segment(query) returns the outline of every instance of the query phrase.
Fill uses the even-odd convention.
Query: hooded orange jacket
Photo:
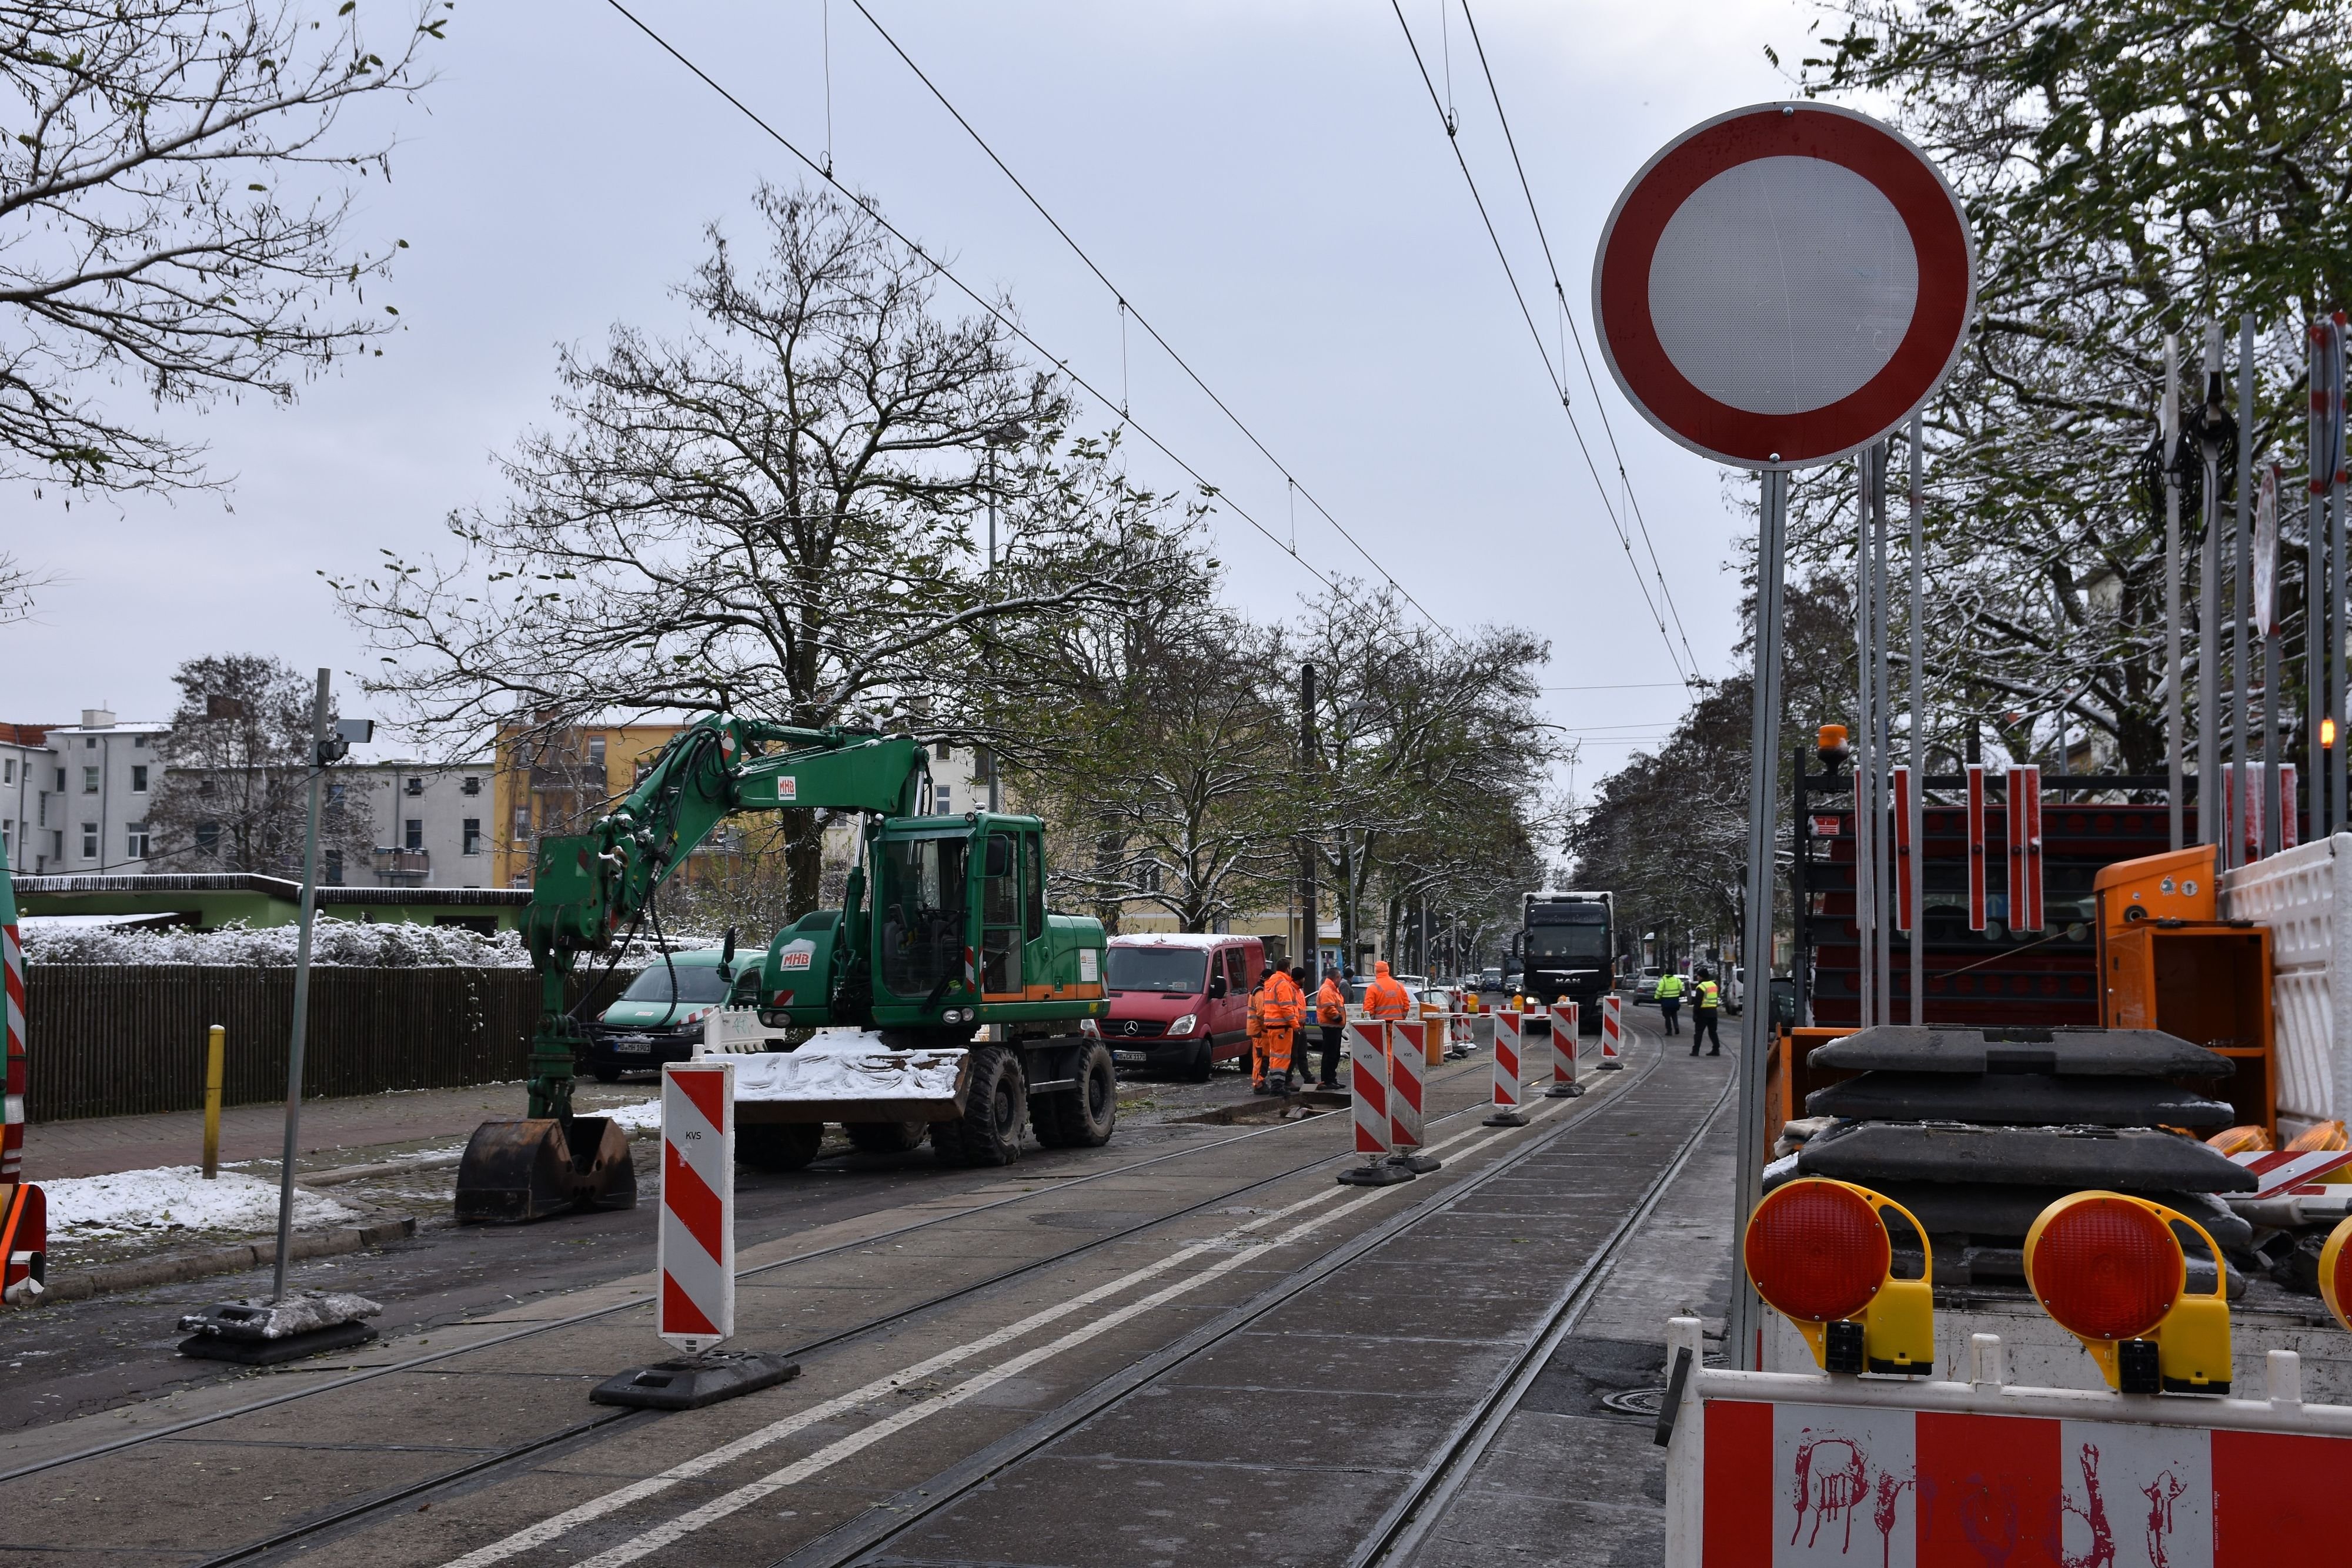
[[[1407,1019],[1411,1011],[1411,998],[1402,985],[1395,980],[1386,961],[1377,961],[1374,978],[1363,1001],[1367,1011],[1373,1019],[1395,1021]]]

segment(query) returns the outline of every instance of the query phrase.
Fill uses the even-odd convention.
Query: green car
[[[726,1001],[731,983],[720,974],[722,950],[715,947],[673,954],[667,964],[657,958],[638,973],[595,1023],[587,1028],[580,1062],[598,1082],[609,1083],[632,1071],[658,1072],[665,1063],[689,1060],[704,1037],[705,1017]]]

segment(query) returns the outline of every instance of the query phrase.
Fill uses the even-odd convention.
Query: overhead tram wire
[[[1659,588],[1673,619],[1689,668],[1696,672],[1699,664],[1688,643],[1686,632],[1664,575],[1652,537],[1631,481],[1574,313],[1570,307],[1557,264],[1494,76],[1467,0],[1460,2],[1519,183],[1547,264],[1559,306],[1594,401],[1622,486],[1627,507],[1640,530]],[[1565,353],[1560,368],[1565,371]]]
[[[1459,648],[1460,641],[1414,598],[1267,446],[1250,425],[1216,392],[1108,276],[879,21],[862,0],[851,0],[876,32],[1093,275],[1120,304],[1123,322],[1131,318],[1245,439],[1381,577]]]
[[[1018,321],[967,283],[863,197],[777,130],[618,0],[605,0],[610,6],[764,133],[844,196],[968,298],[1107,408],[1118,406],[1118,402],[1050,350]],[[1245,508],[1234,500],[1159,436],[1129,414],[1122,421],[1199,486],[1328,588],[1339,589],[1339,577],[1319,571]],[[1431,617],[1431,623],[1451,640],[1453,633]],[[1410,602],[1412,596],[1396,584]],[[1384,570],[1381,577],[1395,584]]]
[[[1696,685],[1702,678],[1695,665],[1685,670],[1665,620],[1634,555],[1632,539],[1611,500],[1608,488],[1569,401],[1566,384],[1553,364],[1551,352],[1545,344],[1481,192],[1465,157],[1453,126],[1447,125],[1447,141],[1465,179],[1508,284],[1595,485],[1602,507],[1623,549],[1651,617],[1685,686]],[[1418,43],[1397,0],[1391,2],[1433,107],[1443,123],[1447,117]],[[1658,586],[1670,601],[1662,576]]]

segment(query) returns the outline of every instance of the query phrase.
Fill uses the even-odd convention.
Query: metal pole
[[[2180,435],[2179,335],[2168,332],[2165,338],[2165,377],[2158,413],[2163,443],[2166,518],[2165,567],[2166,705],[2169,847],[2176,852],[2184,846],[2184,796],[2183,673],[2181,662],[2181,550],[2179,480],[2176,470]]]
[[[2352,738],[2346,731],[2346,669],[2347,567],[2344,485],[2340,481],[2344,455],[2341,443],[2345,428],[2346,342],[2343,317],[2339,312],[2331,322],[2334,351],[2329,377],[2330,408],[2328,412],[2325,479],[2329,487],[2327,639],[2326,653],[2329,696],[2327,712],[2336,718],[2339,733],[2328,758],[2331,832],[2343,831],[2347,825],[2347,751]]]
[[[1853,751],[1853,918],[1857,940],[1857,1027],[1867,1027],[1875,1021],[1875,941],[1874,801],[1875,721],[1872,709],[1874,621],[1870,557],[1874,448],[1857,454],[1857,536],[1854,615],[1857,674],[1855,723],[1852,741]]]
[[[1881,441],[1873,451],[1874,607],[1875,626],[1874,663],[1876,774],[1872,800],[1874,844],[1874,912],[1876,925],[1874,988],[1877,1004],[1873,1021],[1883,1025],[1893,1022],[1892,965],[1894,937],[1893,833],[1886,808],[1891,795],[1892,725],[1889,667],[1892,630],[1887,558],[1888,479],[1891,464],[1891,442]]]
[[[273,1302],[284,1299],[306,1039],[307,1006],[317,888],[318,847],[329,711],[330,671],[322,667],[317,672],[303,878],[289,1046],[289,1084],[285,1119],[272,1295]]]
[[[1789,477],[1785,472],[1769,471],[1761,475],[1762,500],[1760,510],[1748,810],[1748,874],[1743,946],[1763,1005],[1743,1005],[1739,1074],[1740,1098],[1731,1269],[1734,1281],[1726,1330],[1733,1366],[1759,1370],[1762,1304],[1748,1280],[1738,1249],[1745,1221],[1760,1197],[1761,1173],[1768,1140],[1764,1124],[1766,1065],[1773,1045],[1769,1004],[1779,737],[1781,701],[1783,538]]]
[[[1310,980],[1319,983],[1320,967],[1317,850],[1311,833],[1304,833],[1299,841],[1304,961],[1308,965]],[[1317,671],[1313,662],[1302,663],[1300,679],[1302,784],[1313,790],[1319,752],[1317,725]]]
[[[2217,807],[2221,797],[2219,668],[2221,611],[2219,591],[2220,478],[2216,455],[2204,453],[2199,599],[2198,749],[2199,843],[2221,845],[2226,836]],[[2219,322],[2210,322],[2206,330],[2204,369],[2209,400],[2221,372],[2221,330]]]
[[[225,1065],[225,1028],[219,1024],[208,1028],[202,1171],[204,1179],[213,1180],[217,1178],[221,1106]]]
[[[2328,417],[2320,402],[2324,396],[2324,327],[2313,326],[2308,336],[2308,380],[2311,390],[2311,410],[2307,441],[2306,542],[2304,629],[2305,650],[2306,726],[2305,736],[2308,835],[2315,839],[2326,836],[2327,754],[2322,744],[2323,722],[2327,713],[2324,653],[2326,639],[2326,475],[2329,472],[2323,453]]]
[[[2231,742],[2232,769],[2230,849],[2222,862],[2229,867],[2245,863],[2250,804],[2246,762],[2250,725],[2249,673],[2247,667],[2252,602],[2252,448],[2253,431],[2253,317],[2245,313],[2240,319],[2239,432],[2235,481],[2233,592],[2231,659],[2232,670]]]
[[[1909,428],[1909,690],[1911,789],[1907,828],[1912,852],[1909,960],[1909,1022],[1916,1027],[1924,1024],[1926,849],[1924,832],[1924,803],[1926,768],[1926,727],[1922,696],[1923,674],[1924,415],[1915,412]]]

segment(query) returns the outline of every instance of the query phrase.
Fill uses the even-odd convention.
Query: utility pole
[[[1310,821],[1319,804],[1318,774],[1319,749],[1317,728],[1317,671],[1312,661],[1302,663],[1300,677],[1300,758],[1299,781],[1307,795]],[[1317,852],[1311,829],[1301,832],[1298,846],[1300,898],[1302,912],[1302,948],[1311,980],[1320,973]]]
[[[2184,756],[2181,627],[2180,491],[2179,465],[2180,461],[2179,334],[2168,333],[2164,339],[2165,377],[2159,410],[2166,517],[2165,552],[2166,702],[2169,846],[2175,852],[2184,847]]]
[[[2199,703],[2198,842],[2222,846],[2226,838],[2218,809],[2221,795],[2219,669],[2221,606],[2219,594],[2220,468],[2226,411],[2221,405],[2221,330],[2219,321],[2207,323],[2204,359],[2206,386],[2198,434],[2202,464],[2203,489],[2200,570],[2198,699]],[[2229,864],[2225,847],[2221,864]]]
[[[1905,912],[1909,931],[1909,1024],[1924,1025],[1925,954],[1924,950],[1926,727],[1922,698],[1923,676],[1924,414],[1914,412],[1909,427],[1909,646],[1908,696],[1911,779],[1906,830],[1912,860],[1910,907]],[[1798,772],[1801,775],[1804,761],[1800,754]]]
[[[2239,866],[2247,861],[2248,825],[2252,806],[2248,792],[2247,756],[2250,722],[2248,655],[2252,597],[2251,591],[2252,499],[2252,464],[2254,384],[2253,354],[2255,325],[2252,314],[2242,314],[2240,324],[2239,407],[2235,482],[2233,590],[2231,626],[2231,734],[2232,781],[2229,850],[2222,862],[2225,866]]]

